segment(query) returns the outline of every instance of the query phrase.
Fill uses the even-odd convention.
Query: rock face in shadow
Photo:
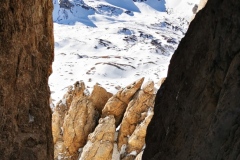
[[[161,159],[168,160],[204,159],[209,160],[222,159],[227,160],[240,159],[240,99],[240,8],[240,1],[234,0],[209,0],[204,8],[199,12],[191,23],[189,29],[172,58],[169,66],[168,77],[161,87],[157,94],[154,111],[154,115],[147,129],[146,146],[143,156],[143,160],[157,160]]]
[[[48,85],[48,78],[51,73],[51,67],[53,59],[53,40],[52,1],[40,0],[33,0],[15,1],[6,0],[1,1],[0,10],[0,46],[1,50],[0,57],[0,139],[0,159],[3,160],[18,159],[31,160],[36,159],[40,160],[53,159],[53,147],[51,127],[51,110],[49,106],[50,91]]]

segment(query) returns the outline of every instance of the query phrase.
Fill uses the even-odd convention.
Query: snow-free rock
[[[102,111],[102,117],[105,117],[109,115],[114,115],[116,121],[115,123],[117,127],[119,125],[121,121],[128,104],[129,103],[131,99],[134,95],[140,88],[144,80],[144,78],[142,78],[124,88],[117,92],[117,94],[110,98],[107,102],[103,110]]]
[[[113,149],[114,143],[114,136],[116,128],[115,125],[115,119],[113,115],[109,115],[111,116],[106,116],[105,118],[101,118],[98,125],[94,131],[94,132],[89,135],[87,144],[84,147],[81,156],[79,160],[111,160],[112,158]]]
[[[86,96],[83,98],[72,102],[72,103],[69,110],[66,115],[64,120],[63,127],[63,138],[64,144],[68,150],[69,154],[73,155],[77,154],[78,149],[84,146],[86,143],[88,135],[93,131],[96,125],[97,120],[98,116],[98,113],[93,106],[90,100],[89,102]]]
[[[154,94],[154,83],[153,81],[149,81],[143,86],[142,90],[138,91],[134,97],[129,103],[123,118],[119,132],[118,141],[118,150],[121,150],[122,145],[126,144],[127,146],[128,142],[128,137],[131,136],[136,128],[137,125],[141,123],[140,122],[144,120],[147,115],[146,113],[148,112],[149,107],[153,107],[154,103],[153,102],[155,97]]]
[[[102,110],[104,107],[106,103],[113,94],[106,91],[107,90],[97,84],[95,84],[92,92],[89,98],[89,99],[92,103],[93,105],[99,112],[101,115]]]
[[[129,137],[128,142],[127,148],[126,150],[127,154],[130,154],[134,152],[136,153],[135,156],[141,152],[145,144],[146,131],[149,123],[150,123],[151,120],[153,115],[153,107],[149,108],[147,116],[136,128],[131,136]]]

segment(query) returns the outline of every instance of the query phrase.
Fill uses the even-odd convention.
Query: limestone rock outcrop
[[[147,129],[146,143],[146,147],[143,154],[143,160],[171,160],[176,159],[180,160],[195,159],[214,160],[218,159],[231,160],[235,160],[240,159],[240,154],[239,150],[240,144],[240,100],[240,36],[240,1],[236,0],[209,0],[204,9],[197,13],[196,17],[191,23],[185,36],[180,43],[178,48],[171,59],[167,78],[158,92],[156,98],[154,111],[154,115]]]
[[[132,152],[136,152],[136,154],[139,154],[142,150],[145,144],[145,140],[147,127],[149,124],[153,116],[153,108],[149,108],[147,117],[146,117],[142,123],[138,125],[131,136],[129,137],[127,145],[127,154],[131,154]]]
[[[113,115],[111,115],[104,118],[99,119],[99,123],[94,132],[89,135],[87,144],[84,146],[83,151],[79,160],[110,160],[112,159],[112,155],[114,143],[114,137],[116,128],[115,125],[115,119]]]
[[[59,139],[61,142],[63,134],[62,128],[65,116],[65,115],[69,109],[71,104],[73,100],[73,98],[76,100],[81,99],[84,95],[85,85],[83,82],[79,82],[79,81],[74,84],[74,89],[73,86],[69,86],[68,89],[67,93],[63,96],[62,100],[59,101],[54,109],[52,116],[52,130],[54,145]]]
[[[137,92],[134,98],[129,103],[123,118],[119,132],[118,139],[118,150],[121,150],[122,145],[126,144],[127,146],[129,136],[131,136],[136,128],[137,125],[139,124],[146,118],[149,107],[153,107],[154,105],[154,97],[155,99],[154,92],[154,82],[152,81],[150,81],[146,83],[141,90]]]
[[[51,128],[51,110],[49,106],[50,90],[48,86],[48,78],[51,74],[52,68],[51,68],[54,55],[53,24],[52,16],[53,6],[52,1],[40,0],[33,0],[15,1],[6,0],[1,1],[0,10],[0,96],[0,159],[3,160],[18,159],[25,160],[36,159],[40,160],[53,159],[53,144]]]
[[[98,119],[98,114],[97,112],[90,101],[89,102],[87,98],[83,98],[79,100],[72,102],[70,108],[65,117],[63,125],[63,138],[64,144],[68,150],[69,154],[73,155],[77,154],[78,149],[82,147],[86,144],[86,141],[88,136],[94,129],[96,125],[96,123]]]
[[[54,147],[54,158],[57,159],[72,159],[76,159],[78,156],[78,149],[84,146],[86,143],[88,135],[93,131],[99,118],[99,114],[94,107],[93,103],[89,99],[88,95],[85,94],[85,84],[81,81],[77,81],[74,85],[74,87],[70,86],[67,93],[64,95],[62,100],[57,104],[53,113],[52,122],[52,126],[53,136],[55,146]]]
[[[110,98],[107,102],[102,111],[102,117],[105,117],[109,115],[114,115],[116,123],[115,121],[116,126],[118,126],[119,125],[121,121],[128,104],[131,100],[131,99],[137,91],[138,91],[142,84],[144,80],[144,78],[142,78],[131,84],[117,92],[117,94]]]
[[[90,160],[94,159],[98,160],[123,159],[134,159],[142,150],[145,143],[146,128],[152,116],[152,108],[154,104],[155,95],[154,81],[149,81],[142,86],[144,78],[141,79],[122,89],[114,96],[99,85],[95,85],[91,94],[86,94],[84,82],[76,82],[72,88],[70,85],[68,92],[63,97],[63,98],[56,106],[53,113],[52,126],[54,141],[54,160],[75,160],[80,158],[82,160]],[[120,151],[122,147],[117,148],[117,144],[126,146],[126,150]],[[121,121],[121,128],[116,132],[116,127]],[[103,118],[99,119],[101,112]],[[119,121],[116,126],[116,119]],[[122,120],[123,114],[124,116],[123,122]],[[97,125],[98,120],[99,120],[99,124]]]
[[[107,90],[97,84],[96,85],[95,84],[92,92],[89,98],[89,99],[93,104],[93,105],[99,112],[101,115],[102,110],[104,107],[106,103],[109,99],[109,98],[113,96],[113,94],[106,91]]]

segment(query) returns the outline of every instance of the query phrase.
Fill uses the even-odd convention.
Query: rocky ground
[[[146,129],[153,115],[153,110],[155,95],[154,85],[153,81],[148,81],[143,84],[144,78],[142,78],[121,89],[114,95],[108,92],[102,87],[96,84],[91,94],[87,90],[84,83],[77,81],[74,85],[69,87],[67,92],[62,99],[57,104],[53,112],[52,123],[52,128],[55,148],[54,153],[55,159],[90,160],[110,160],[114,159],[133,160],[140,154],[138,157],[141,158],[141,152],[143,151],[145,144]]]
[[[145,144],[146,129],[152,118],[155,95],[157,90],[161,85],[165,79],[170,58],[187,30],[189,22],[193,17],[193,13],[197,13],[196,3],[190,2],[186,0],[173,2],[167,1],[138,1],[124,0],[124,3],[120,1],[110,0],[88,1],[76,0],[72,1],[64,0],[59,3],[53,0],[55,8],[53,13],[54,17],[55,51],[55,61],[53,65],[53,73],[50,79],[49,83],[52,93],[52,105],[53,111],[52,126],[55,150],[54,155],[55,159],[104,160],[141,160]],[[128,86],[131,81],[136,81]],[[77,81],[73,86],[73,81]],[[78,81],[80,79],[84,81]]]

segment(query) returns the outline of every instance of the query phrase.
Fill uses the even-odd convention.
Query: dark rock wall
[[[240,0],[209,0],[205,8],[198,13],[192,22],[186,35],[182,40],[170,63],[167,79],[161,87],[157,94],[154,116],[147,130],[146,147],[143,156],[143,160],[218,160],[222,159],[227,160],[233,160],[240,159]]]
[[[1,0],[0,11],[0,160],[49,160],[53,159],[53,149],[51,129],[51,112],[49,104],[50,91],[48,85],[48,78],[51,72],[51,66],[53,59],[53,42],[52,9],[52,0],[20,0],[16,1],[10,0]]]

